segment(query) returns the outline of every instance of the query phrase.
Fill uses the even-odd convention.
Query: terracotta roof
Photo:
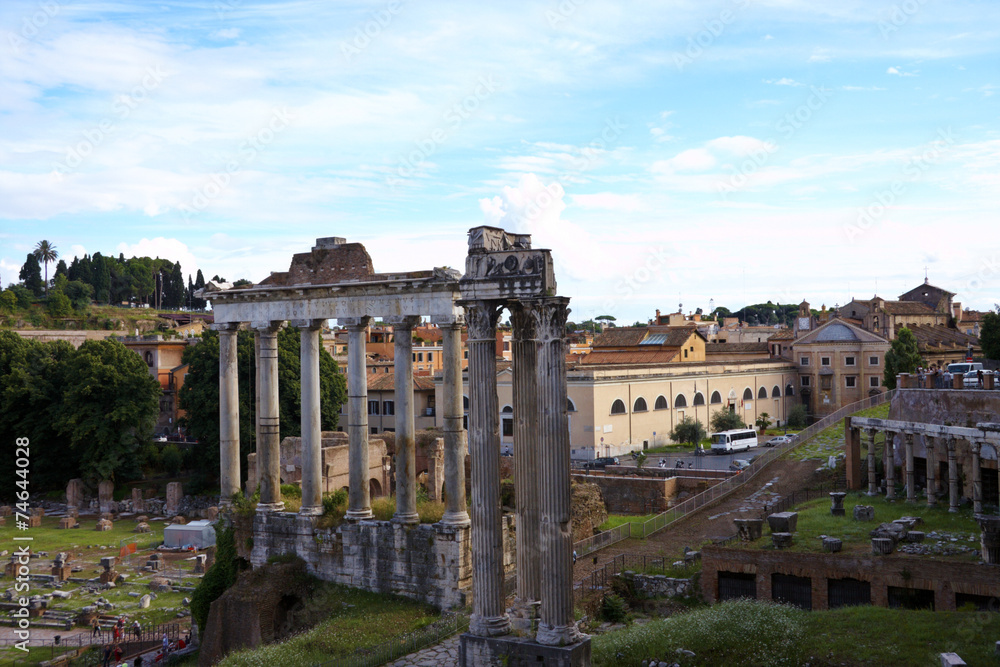
[[[981,322],[983,317],[987,313],[976,311],[969,310],[965,310],[961,312],[961,323],[972,322]]]
[[[394,382],[394,373],[366,373],[367,381],[367,386],[369,391],[389,392],[394,391],[395,387]],[[434,391],[434,384],[431,378],[424,376],[418,376],[414,375],[413,382],[415,391]]]
[[[920,347],[924,348],[931,347],[948,347],[966,349],[970,343],[978,348],[979,339],[943,325],[923,325],[910,328]]]
[[[706,354],[740,354],[755,353],[769,355],[769,346],[767,342],[748,342],[746,343],[713,343],[706,346]]]
[[[700,335],[695,327],[685,326],[652,326],[648,327],[623,327],[608,330],[596,337],[593,344],[593,348],[612,347],[632,347],[642,345],[655,345],[668,348],[683,346],[692,335]]]
[[[669,349],[655,348],[647,350],[630,350],[626,351],[604,350],[596,350],[584,355],[578,355],[580,365],[634,364],[659,364],[671,362],[675,360],[679,352],[678,348]]]
[[[768,338],[768,341],[789,340],[794,340],[794,334],[792,330],[786,328],[780,330]]]

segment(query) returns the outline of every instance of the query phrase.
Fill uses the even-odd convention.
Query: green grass
[[[847,516],[839,517],[830,515],[831,502],[826,496],[802,503],[792,510],[798,512],[797,529],[793,544],[788,550],[806,552],[823,552],[819,535],[841,538],[844,552],[870,553],[870,532],[881,523],[886,523],[905,516],[917,516],[923,518],[924,524],[915,528],[926,533],[940,531],[972,537],[972,541],[959,541],[957,545],[978,547],[980,531],[969,508],[963,509],[956,513],[950,513],[946,504],[939,503],[932,509],[923,504],[911,505],[901,501],[890,503],[881,496],[870,497],[859,492],[852,492],[845,498],[844,505]],[[855,521],[852,515],[853,507],[860,504],[873,506],[876,518],[870,522]],[[770,539],[766,536],[750,544],[733,544],[736,548],[773,549]],[[948,558],[976,561],[976,557],[967,554]]]
[[[394,638],[427,626],[439,618],[438,612],[429,606],[396,596],[368,592],[325,583],[308,604],[329,610],[329,616],[317,626],[286,641],[232,654],[219,663],[219,667],[270,667],[278,664],[284,667],[309,667],[337,657],[347,656],[360,649],[370,648]]]
[[[984,612],[939,612],[896,610],[868,606],[809,612],[764,602],[741,600],[721,604],[595,637],[593,641],[593,665],[598,666],[637,666],[651,658],[676,662],[685,667],[696,665],[759,666],[808,664],[814,667],[848,666],[910,667],[938,665],[936,657],[940,652],[955,651],[970,665],[998,665],[992,646],[1000,634],[1000,614]],[[675,652],[680,648],[695,652],[695,658],[685,657]]]
[[[803,444],[797,447],[788,453],[789,457],[796,460],[805,460],[818,459],[825,460],[830,456],[834,456],[844,452],[844,420],[840,420],[828,427]],[[888,419],[890,403],[885,403],[878,406],[857,412],[853,416],[883,419]]]
[[[605,522],[598,527],[598,530],[603,531],[610,530],[626,523],[643,523],[653,518],[656,514],[649,514],[640,516],[626,515],[618,515],[610,514]]]

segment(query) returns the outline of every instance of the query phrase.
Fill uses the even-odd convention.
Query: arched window
[[[567,411],[570,412],[576,412],[576,410],[575,405],[571,399],[567,398]]]
[[[676,408],[682,408],[687,407],[686,399],[683,394],[678,394],[675,399],[674,406]]]
[[[773,398],[780,398],[781,396],[781,392],[779,386],[775,385],[772,389],[771,396]]]
[[[507,405],[506,405],[502,408],[501,412],[507,414],[512,414],[513,410],[511,406]]]
[[[695,406],[705,405],[705,402],[704,396],[701,392],[697,392],[694,397],[693,404]]]
[[[470,410],[469,409],[469,399],[467,396],[463,396],[463,409],[466,411]]]
[[[753,394],[752,390],[748,387],[744,391],[743,395],[743,399],[744,401],[749,400],[753,400]]]
[[[761,399],[765,399],[768,397],[768,393],[765,387],[761,386],[759,389],[758,394],[758,398]]]
[[[511,406],[505,405],[501,411],[501,432],[503,437],[513,437],[514,433],[514,429],[513,410]]]
[[[795,392],[794,388],[791,384],[787,384],[785,390],[785,396],[787,397],[794,396]]]
[[[620,399],[616,399],[613,403],[611,407],[611,415],[626,414],[626,408],[624,402]]]
[[[667,401],[664,396],[661,395],[656,398],[654,406],[654,410],[660,410],[667,409],[668,405]]]
[[[711,396],[710,400],[711,404],[721,404],[722,400],[720,392],[714,391]]]
[[[647,411],[647,403],[643,397],[638,397],[634,402],[633,408],[633,412],[643,412]]]

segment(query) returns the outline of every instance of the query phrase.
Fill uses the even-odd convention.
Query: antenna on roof
[[[924,284],[929,284],[928,272],[928,268],[925,264],[925,280]]]

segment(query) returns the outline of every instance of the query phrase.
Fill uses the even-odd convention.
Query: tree
[[[82,311],[88,307],[93,299],[94,289],[91,285],[81,281],[69,281],[64,287],[63,292],[71,301],[74,309]]]
[[[55,261],[58,257],[58,253],[54,244],[50,244],[47,240],[42,240],[37,245],[33,253],[45,266],[45,295],[48,296],[48,264]]]
[[[218,332],[206,331],[200,344],[185,349],[182,362],[190,365],[185,381],[180,391],[180,405],[187,413],[186,421],[190,432],[207,451],[218,451],[219,437],[219,345]],[[278,333],[279,414],[280,438],[301,434],[300,337],[298,329],[290,328]],[[254,393],[255,376],[253,335],[249,332],[240,332],[237,339],[241,471],[246,471],[246,455],[254,450]],[[341,406],[346,400],[346,383],[335,362],[325,350],[320,350],[321,426],[323,430],[336,430]],[[212,478],[218,476],[219,456],[205,456],[201,461],[200,474]]]
[[[766,412],[760,413],[755,422],[755,423],[762,435],[770,426],[772,422],[768,413]]]
[[[17,300],[17,307],[21,309],[25,309],[31,306],[32,292],[22,285],[13,285],[8,288],[8,291],[13,293]]]
[[[34,296],[39,297],[43,294],[44,288],[41,273],[41,269],[37,256],[33,253],[28,253],[19,274],[19,279],[23,282],[24,286],[32,292]]]
[[[670,437],[674,442],[691,444],[693,446],[698,447],[703,439],[708,435],[704,426],[701,422],[690,416],[686,416],[678,422],[670,433]]]
[[[980,333],[980,344],[984,355],[987,359],[1000,360],[1000,315],[993,312],[989,312],[984,315]]]
[[[913,373],[923,362],[915,336],[911,330],[904,327],[897,332],[895,340],[892,341],[890,349],[885,355],[885,362],[883,384],[889,389],[895,389],[897,375],[901,373]]]
[[[797,404],[790,410],[786,424],[789,428],[796,429],[800,429],[805,428],[808,417],[805,406],[801,404]]]
[[[0,293],[0,311],[11,313],[17,308],[17,296],[12,290],[8,289]]]
[[[47,307],[49,314],[54,318],[61,318],[68,317],[72,311],[72,304],[69,298],[61,291],[54,291],[50,298],[48,298]]]
[[[181,269],[180,262],[174,264],[168,279],[165,290],[164,307],[171,309],[179,309],[184,305],[185,297],[185,288],[183,276]]]
[[[63,275],[68,277],[68,268],[64,259],[60,259],[56,267],[55,276]]]
[[[729,430],[744,428],[745,426],[741,416],[735,412],[732,412],[724,408],[715,412],[710,419],[710,425],[713,432],[719,432]]]
[[[637,470],[641,470],[647,459],[647,456],[645,452],[639,452],[635,458]]]
[[[111,292],[112,282],[111,265],[115,262],[98,252],[94,254],[90,263],[91,273],[89,282],[92,286],[95,300],[103,305],[111,302]]]

